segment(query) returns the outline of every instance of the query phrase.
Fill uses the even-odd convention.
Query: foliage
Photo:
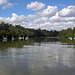
[[[59,33],[59,35],[60,39],[64,40],[65,38],[65,40],[69,38],[70,37],[73,39],[75,36],[75,26],[73,29],[69,28],[65,30],[61,30]]]
[[[58,31],[54,31],[50,30],[52,31],[38,29],[37,30],[33,29],[31,29],[25,28],[19,25],[17,25],[13,26],[12,24],[1,22],[0,25],[0,38],[4,37],[8,37],[10,40],[12,36],[16,38],[20,37],[18,36],[22,36],[27,37],[25,36],[34,37],[55,37],[60,33]]]

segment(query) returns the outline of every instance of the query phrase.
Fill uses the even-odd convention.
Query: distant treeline
[[[37,30],[35,29],[31,29],[25,28],[19,25],[17,25],[13,26],[12,24],[1,22],[0,25],[0,38],[4,37],[8,37],[10,40],[12,36],[16,38],[20,37],[24,37],[22,36],[27,37],[25,36],[32,37],[58,37],[56,36],[60,33],[59,32],[54,30],[55,31],[50,30],[52,31],[38,29]]]
[[[73,29],[69,28],[65,30],[61,30],[59,33],[59,37],[63,40],[68,39],[70,37],[73,39],[75,39],[75,26]]]

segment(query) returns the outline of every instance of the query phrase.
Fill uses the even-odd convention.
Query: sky
[[[51,30],[55,30],[59,31],[63,29],[72,28],[74,28],[75,26],[75,0],[0,0],[0,22],[2,21],[6,23],[9,23],[13,25],[20,25],[26,28],[38,29],[38,28],[42,29]]]

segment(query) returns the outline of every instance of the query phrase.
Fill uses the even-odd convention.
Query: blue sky
[[[31,28],[38,29],[38,28],[50,30],[57,30],[66,29],[71,27],[71,28],[75,27],[75,11],[74,13],[75,9],[75,0],[0,0],[0,22],[3,21],[7,23],[9,23],[14,24],[12,25],[18,24],[26,28]]]

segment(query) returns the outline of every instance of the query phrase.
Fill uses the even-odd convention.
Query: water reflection
[[[69,45],[65,44],[67,45],[64,44],[64,45],[59,41],[57,41],[59,40],[55,38],[51,39],[53,38],[45,38],[47,39],[43,38],[34,38],[36,39],[31,39],[27,41],[21,40],[23,41],[18,41],[3,43],[0,42],[0,75],[75,75],[75,48],[74,49],[72,44],[70,48]],[[3,44],[4,46],[6,48],[3,48]]]
[[[14,48],[14,47],[17,48],[22,48],[24,44],[25,45],[33,45],[35,42],[39,44],[39,46],[41,42],[50,42],[48,41],[53,42],[57,41],[57,38],[54,39],[50,38],[51,39],[47,38],[37,38],[39,39],[35,38],[32,38],[28,40],[22,40],[10,41],[4,41],[6,42],[0,41],[0,49],[3,50],[4,49],[5,50],[11,47]]]

